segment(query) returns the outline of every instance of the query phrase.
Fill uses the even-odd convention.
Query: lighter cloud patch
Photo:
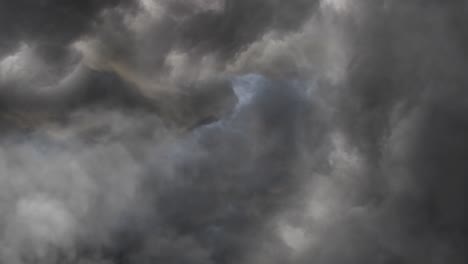
[[[239,54],[236,60],[227,66],[227,72],[234,74],[249,72],[259,72],[268,76],[278,76],[287,78],[289,73],[299,73],[304,76],[319,76],[333,84],[339,84],[345,80],[348,61],[346,40],[343,33],[333,20],[332,12],[324,12],[324,16],[320,18],[316,17],[312,17],[304,26],[300,31],[281,36],[274,32],[270,32],[266,34],[259,40],[250,45],[247,49]]]
[[[301,254],[308,246],[313,240],[313,237],[309,234],[303,228],[292,226],[288,224],[279,224],[279,233],[284,242],[298,254]]]
[[[223,0],[195,0],[195,1],[199,7],[200,7],[204,10],[221,11],[223,10],[225,5],[225,1]]]
[[[164,10],[163,9],[158,1],[150,0],[141,0],[139,1],[142,8],[146,11],[153,17],[160,17],[163,13]]]
[[[189,13],[192,14],[200,12],[204,12],[208,11],[217,12],[223,11],[226,5],[225,0],[185,0],[179,2],[183,2],[186,7],[190,9]],[[159,0],[164,3],[164,2],[168,3],[169,2],[176,2],[173,0]],[[152,0],[147,0],[150,1]]]
[[[261,75],[255,74],[249,74],[233,78],[232,85],[233,83],[233,88],[234,92],[238,99],[238,103],[236,108],[239,108],[250,103],[251,103],[259,89],[266,80]]]
[[[340,12],[345,12],[348,10],[349,6],[349,0],[323,0],[321,3],[322,7],[330,7],[334,9],[335,11]]]
[[[94,39],[83,39],[79,40],[72,45],[75,50],[79,52],[82,56],[82,62],[87,66],[92,69],[97,70],[101,70],[105,69],[108,65],[107,65],[103,56],[99,54],[99,42]]]
[[[344,135],[340,133],[334,133],[332,136],[332,142],[334,149],[329,157],[329,162],[334,168],[337,176],[342,177],[347,177],[352,175],[352,172],[360,171],[364,165],[364,162],[357,152],[347,141]]]
[[[37,195],[31,197],[25,198],[19,201],[17,205],[17,213],[18,223],[24,228],[23,230],[27,232],[28,237],[34,240],[35,239],[57,245],[60,245],[67,242],[74,229],[74,220],[72,215],[68,211],[62,203],[57,200],[51,198],[44,195]]]
[[[12,81],[21,80],[25,78],[30,78],[35,74],[34,67],[37,63],[33,59],[33,54],[31,48],[26,44],[22,44],[17,52],[4,58],[0,63],[0,80],[5,81]]]

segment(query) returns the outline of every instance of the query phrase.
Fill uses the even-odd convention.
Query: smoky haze
[[[276,264],[400,263],[467,264],[468,222],[466,197],[468,165],[468,76],[468,5],[467,1],[377,0],[81,0],[0,0],[0,264],[133,264],[139,263],[195,264]]]

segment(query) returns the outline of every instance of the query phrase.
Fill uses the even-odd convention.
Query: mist
[[[431,263],[467,263],[468,223],[466,197],[468,164],[468,89],[468,28],[468,5],[467,1],[405,0],[104,0],[63,0],[17,1],[0,0],[0,262],[8,264],[121,264],[166,263],[240,264]]]

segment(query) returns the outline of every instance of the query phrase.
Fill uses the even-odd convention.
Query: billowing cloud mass
[[[468,210],[466,201],[468,164],[468,27],[468,5],[467,1],[373,0],[78,0],[0,1],[0,262],[10,264],[133,264],[137,263],[218,264],[269,264],[408,263],[459,264],[468,263]]]

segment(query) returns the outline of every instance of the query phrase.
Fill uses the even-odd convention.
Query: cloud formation
[[[466,179],[466,103],[467,35],[465,30],[467,5],[462,1],[316,0],[242,0],[28,1],[0,1],[0,261],[4,263],[100,263],[292,263],[466,263],[467,219],[465,200]]]

